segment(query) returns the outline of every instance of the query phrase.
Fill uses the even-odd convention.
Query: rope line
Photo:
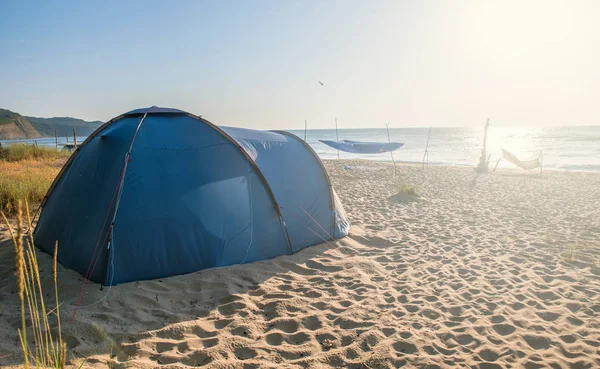
[[[302,206],[298,205],[301,210],[311,219],[329,236],[331,240],[335,241],[335,238],[331,235],[322,227],[320,223],[313,218]]]
[[[335,247],[335,245],[328,240],[327,240],[320,235],[311,228],[309,227],[307,227],[307,228],[329,245]]]
[[[79,308],[83,309],[84,308],[88,308],[97,304],[101,302],[107,298],[111,291],[113,279],[114,277],[114,253],[112,253],[111,256],[110,264],[111,270],[111,275],[109,285],[107,292],[102,298],[95,302],[91,304],[83,306],[79,306]]]

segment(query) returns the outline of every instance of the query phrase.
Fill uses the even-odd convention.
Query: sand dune
[[[328,368],[459,367],[500,368],[521,367],[592,368],[600,365],[600,174],[547,172],[541,177],[528,173],[508,171],[477,177],[471,168],[431,167],[423,172],[419,166],[399,166],[398,174],[392,178],[390,165],[363,161],[327,161],[326,165],[353,225],[349,238],[312,247],[290,256],[151,281],[130,283],[103,289],[92,283],[73,322],[68,322],[82,282],[81,275],[59,267],[60,292],[63,300],[64,332],[75,364],[87,358],[84,367],[138,368],[203,366],[209,368]],[[21,361],[17,332],[19,312],[13,269],[13,252],[2,227],[0,253],[0,367],[18,366]],[[397,188],[400,183],[416,184],[420,197],[397,196]],[[42,273],[50,280],[51,261],[48,255],[40,255]]]

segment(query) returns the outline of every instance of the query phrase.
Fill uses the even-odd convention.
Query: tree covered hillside
[[[59,137],[69,136],[73,134],[72,128],[76,128],[77,135],[81,136],[85,136],[89,135],[99,127],[104,122],[98,121],[85,121],[80,119],[68,117],[40,118],[34,117],[26,117],[27,119],[41,136],[51,137],[55,135],[55,129]]]
[[[42,118],[22,116],[20,114],[4,109],[0,109],[0,140],[23,139],[43,137],[52,137],[56,134],[61,137],[73,135],[73,128],[75,128],[78,136],[85,136],[89,135],[99,127],[104,122],[98,121],[85,121],[80,119],[67,117]]]

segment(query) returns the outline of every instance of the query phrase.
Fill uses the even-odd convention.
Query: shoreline
[[[393,166],[392,160],[382,160],[353,158],[319,158],[324,162],[336,162],[339,160],[340,162],[347,161],[373,163],[386,164]],[[535,169],[527,171],[519,168],[513,167],[512,168],[498,167],[496,172],[491,170],[486,173],[480,173],[480,175],[494,175],[494,173],[509,172],[517,172],[526,175],[539,175],[539,169]],[[600,168],[598,171],[592,170],[573,170],[569,169],[547,168],[542,167],[544,173],[548,172],[555,173],[583,173],[596,174],[600,175]],[[433,167],[445,167],[465,169],[471,168],[475,174],[475,164],[472,165],[464,164],[430,163],[425,166],[426,171],[428,166]],[[396,165],[416,167],[422,168],[423,164],[418,162],[400,161],[396,160]]]

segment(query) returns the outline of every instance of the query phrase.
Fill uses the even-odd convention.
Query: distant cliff
[[[4,109],[0,109],[0,140],[13,139],[21,139],[43,137],[52,137],[56,134],[61,137],[73,135],[73,128],[75,128],[78,136],[85,136],[89,135],[97,129],[103,122],[99,121],[85,121],[80,119],[68,117],[42,118],[21,116],[20,114]]]
[[[37,131],[27,119],[19,114],[8,110],[0,109],[0,139],[10,139],[33,138],[41,137]]]

